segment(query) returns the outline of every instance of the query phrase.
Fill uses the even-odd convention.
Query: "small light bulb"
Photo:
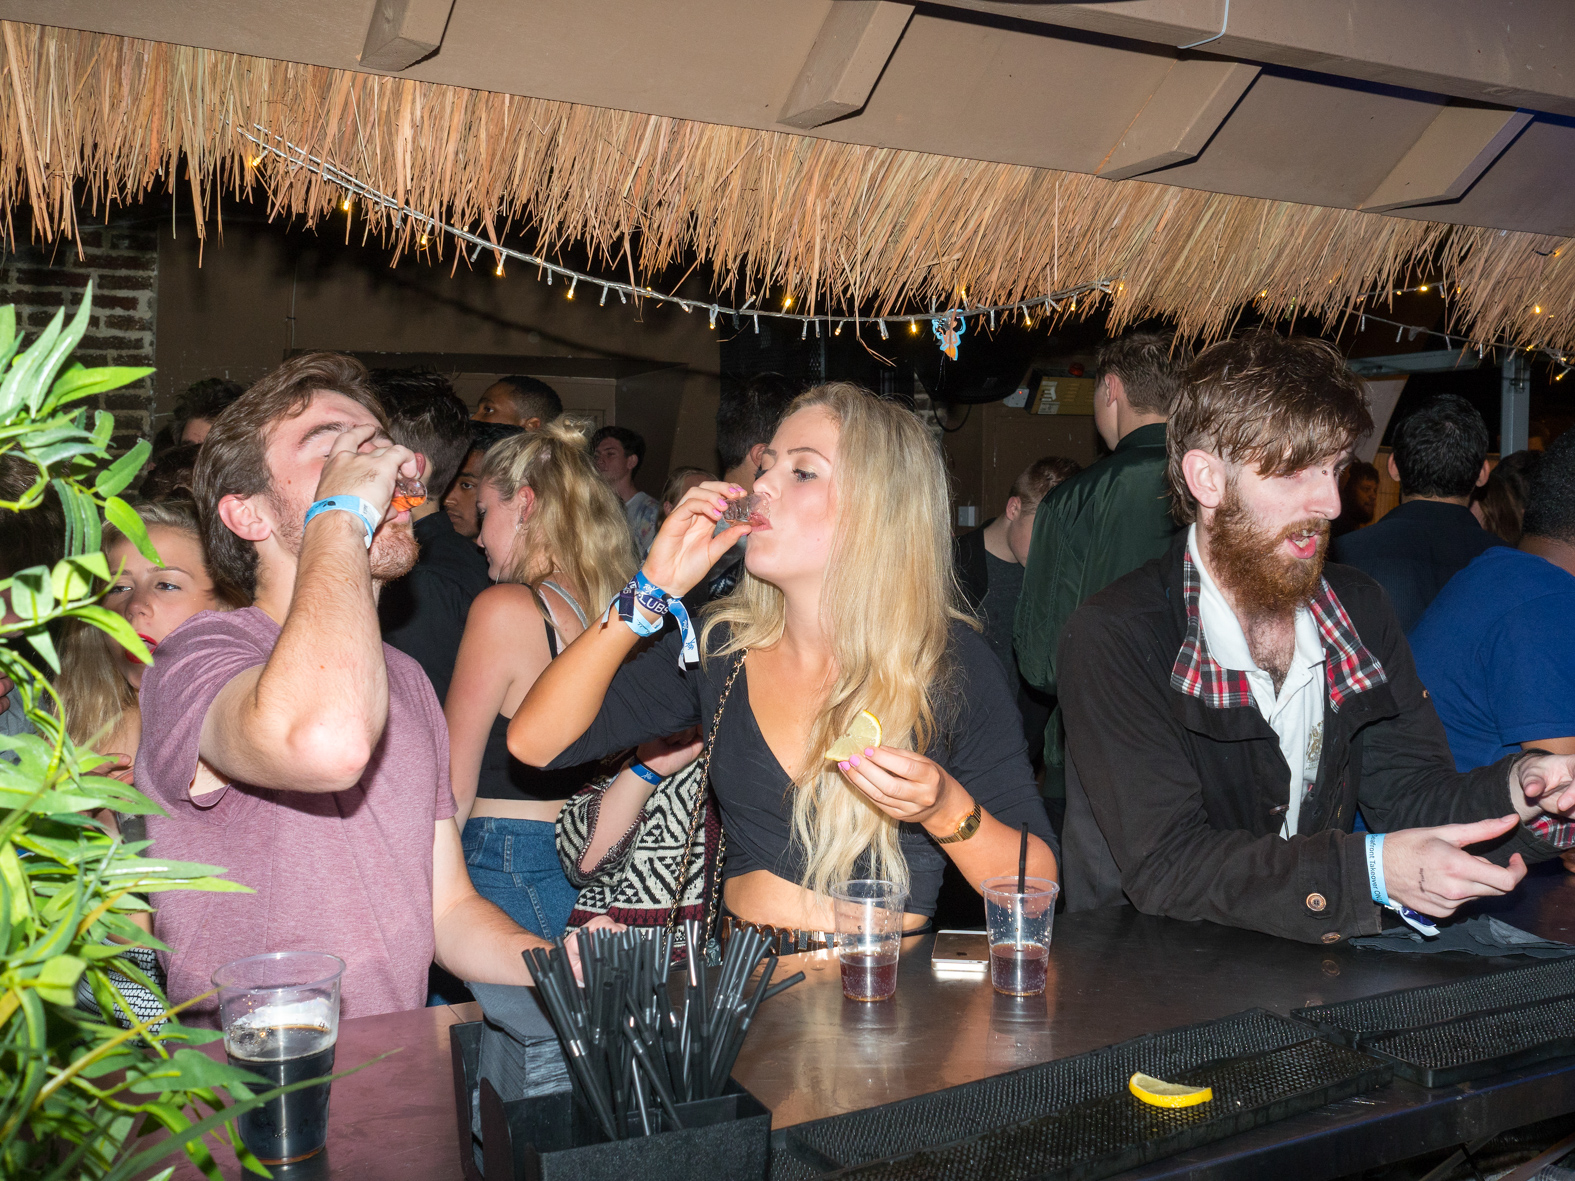
[[[1424,293],[1428,291],[1428,286],[1425,284],[1419,286],[1418,291]]]
[[[566,299],[571,301],[576,297],[572,288],[566,293]]]
[[[1542,312],[1540,305],[1534,305],[1534,314],[1540,315]]]
[[[342,211],[349,212],[351,208],[351,201],[347,198],[342,203]]]
[[[789,295],[784,297],[782,305],[784,309],[791,308],[793,301],[792,297]]]
[[[1263,298],[1266,297],[1267,293],[1266,289],[1260,291],[1260,294],[1259,298]]]
[[[262,158],[260,155],[247,161],[247,168],[255,168],[260,162]]]
[[[910,321],[909,326],[910,334],[918,334],[919,330],[918,325],[916,321]]]
[[[500,260],[495,269],[495,275],[501,278],[504,274],[504,267],[502,262]]]
[[[421,235],[419,239],[419,246],[424,247],[428,245],[428,237],[425,235]]]

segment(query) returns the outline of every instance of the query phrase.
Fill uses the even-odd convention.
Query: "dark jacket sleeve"
[[[1061,696],[1069,753],[1119,872],[1124,893],[1141,912],[1189,920],[1205,919],[1306,942],[1325,942],[1327,937],[1377,933],[1381,911],[1371,900],[1362,838],[1334,829],[1285,838],[1212,828],[1204,805],[1201,781],[1187,753],[1190,735],[1170,708],[1169,664],[1162,665],[1153,645],[1132,631],[1150,626],[1144,615],[1117,615],[1096,604],[1084,604],[1069,624],[1058,657],[1064,685],[1077,687]],[[1311,894],[1319,894],[1320,910],[1308,906]]]
[[[1065,483],[1046,496],[1037,508],[1014,624],[1013,642],[1020,674],[1025,681],[1045,694],[1056,694],[1056,660],[1061,631],[1077,601],[1067,604],[1066,586],[1071,543],[1068,518],[1071,490]]]
[[[591,761],[688,728],[700,721],[699,684],[704,671],[696,668],[680,669],[678,663],[681,638],[677,631],[665,635],[638,658],[619,669],[594,720],[584,734],[548,765],[554,769]]]
[[[1494,763],[1465,772],[1456,771],[1445,730],[1417,673],[1411,651],[1393,610],[1380,610],[1363,623],[1363,638],[1383,663],[1398,714],[1364,727],[1357,736],[1361,771],[1359,796],[1364,815],[1373,831],[1392,832],[1404,829],[1470,822],[1506,815],[1514,810],[1509,783],[1509,772],[1518,755],[1510,755]],[[1554,857],[1559,851],[1522,825],[1490,848],[1475,847],[1472,851],[1502,865],[1517,851],[1530,864]]]

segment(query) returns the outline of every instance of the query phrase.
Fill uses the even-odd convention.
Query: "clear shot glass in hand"
[[[395,512],[406,512],[425,503],[427,496],[426,488],[421,479],[400,476],[396,480],[395,489],[391,505]]]
[[[835,938],[845,998],[858,1001],[882,1001],[894,996],[897,985],[897,971],[907,895],[891,882],[877,879],[861,879],[840,883],[830,890],[835,918]]]
[[[760,494],[749,494],[729,502],[720,520],[725,524],[747,523],[753,526],[763,524],[766,520],[764,513],[765,500]]]
[[[221,1024],[229,1063],[265,1078],[269,1089],[332,1074],[340,1009],[340,981],[346,964],[334,955],[311,952],[277,952],[244,958],[221,966],[211,978],[219,993]],[[242,1140],[264,1165],[275,1166],[303,1160],[320,1152],[326,1144],[330,1083],[326,1082],[285,1094],[237,1117],[236,1126]]]

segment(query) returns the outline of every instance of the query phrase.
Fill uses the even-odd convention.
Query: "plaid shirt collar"
[[[1171,673],[1171,686],[1178,691],[1197,698],[1207,707],[1221,709],[1255,706],[1251,687],[1245,672],[1225,668],[1210,656],[1202,629],[1199,610],[1200,580],[1189,552],[1183,548],[1183,590],[1188,627]],[[1385,672],[1377,658],[1363,645],[1351,621],[1327,580],[1321,578],[1317,592],[1307,605],[1322,637],[1329,703],[1336,713],[1349,699],[1388,681]]]

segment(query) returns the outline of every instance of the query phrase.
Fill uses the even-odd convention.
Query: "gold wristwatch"
[[[944,845],[964,841],[972,837],[978,830],[982,821],[982,807],[976,800],[973,807],[967,815],[960,820],[955,830],[951,835],[934,838],[938,844]]]

